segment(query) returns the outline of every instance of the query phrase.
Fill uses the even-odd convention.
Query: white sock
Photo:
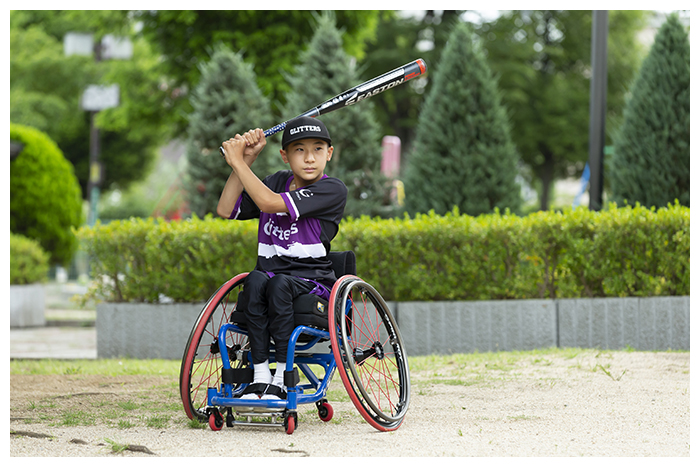
[[[272,375],[269,367],[269,363],[267,361],[259,364],[254,364],[254,383],[258,383],[269,384],[272,382]]]
[[[283,388],[284,386],[284,372],[286,368],[286,363],[282,362],[278,362],[272,383],[277,386]]]

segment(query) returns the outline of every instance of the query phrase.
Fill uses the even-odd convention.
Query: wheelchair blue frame
[[[332,352],[325,354],[316,353],[305,356],[294,355],[298,353],[307,351],[322,340],[330,340],[330,332],[306,326],[297,326],[293,332],[290,339],[285,371],[293,371],[295,363],[310,383],[287,388],[287,400],[243,400],[237,397],[248,385],[243,383],[236,391],[231,383],[221,383],[220,391],[215,388],[208,388],[208,406],[213,407],[238,407],[265,408],[273,410],[282,410],[295,411],[299,405],[319,402],[324,398],[328,387],[336,368],[336,363]],[[218,338],[219,342],[226,342],[226,336],[229,331],[247,335],[246,331],[233,324],[224,324],[219,331]],[[316,365],[324,367],[325,373],[321,381],[308,365]],[[298,340],[302,333],[315,337],[309,342],[297,347]],[[226,354],[222,352],[223,370],[232,369]],[[304,394],[305,390],[316,389],[314,394]],[[270,353],[270,362],[275,362],[274,353]]]
[[[272,412],[284,412],[285,417],[289,414],[294,414],[299,405],[319,403],[325,399],[328,387],[337,367],[333,352],[299,355],[299,353],[309,351],[317,344],[323,341],[330,341],[330,332],[323,330],[302,325],[295,327],[290,338],[286,360],[285,371],[293,372],[295,364],[309,382],[286,388],[287,392],[286,400],[259,400],[241,399],[237,397],[244,391],[248,384],[242,384],[234,391],[234,384],[222,382],[219,389],[215,388],[207,388],[207,404],[209,408],[230,408],[266,409]],[[221,326],[217,336],[218,342],[226,342],[227,333],[231,332],[247,335],[246,330],[232,323],[226,323]],[[227,352],[221,352],[222,370],[232,370]],[[322,380],[311,370],[310,365],[320,366],[325,370]],[[314,338],[308,342],[299,346],[298,341],[303,333]],[[349,313],[352,305],[349,299],[344,313]],[[274,350],[270,354],[270,362],[276,362]],[[315,393],[305,394],[306,390],[315,390]],[[263,412],[254,415],[270,415]]]

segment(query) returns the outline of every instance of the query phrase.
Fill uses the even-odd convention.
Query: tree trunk
[[[543,164],[539,166],[537,172],[542,185],[540,196],[540,211],[547,211],[550,201],[550,196],[551,190],[554,180],[554,161],[553,154],[548,150],[544,150],[542,153],[545,159]]]

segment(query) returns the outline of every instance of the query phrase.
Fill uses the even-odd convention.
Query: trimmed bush
[[[10,285],[23,285],[43,282],[46,281],[49,270],[49,255],[43,250],[38,242],[23,236],[10,233]]]
[[[580,208],[566,213],[546,211],[520,217],[507,212],[471,217],[454,211],[442,217],[432,213],[405,219],[381,222],[365,219],[343,224],[334,248],[354,250],[358,258],[358,274],[378,289],[387,300],[472,300],[690,295],[690,210],[677,204],[658,210],[638,206],[619,208],[613,204],[605,211],[598,212]]]
[[[598,212],[582,208],[566,212],[538,212],[522,218],[508,212],[470,216],[454,211],[441,217],[433,213],[388,220],[364,218],[344,220],[333,246],[334,251],[353,250],[357,256],[358,275],[377,288],[387,301],[415,301],[654,296],[690,295],[690,209],[677,204],[661,209],[610,205],[607,210]],[[178,301],[204,301],[225,281],[237,273],[249,271],[255,266],[257,246],[257,221],[235,222],[207,218],[172,223],[150,220],[131,220],[81,229],[78,234],[93,261],[94,277],[101,277],[93,291],[94,297],[110,301],[156,301],[164,295]]]
[[[10,231],[37,240],[44,250],[49,253],[51,261],[66,264],[70,261],[77,246],[71,227],[78,227],[82,221],[82,205],[81,190],[72,166],[55,143],[45,134],[33,128],[10,123],[10,139],[24,145],[23,149],[16,159],[11,161],[10,174]]]
[[[173,222],[151,219],[132,219],[102,224],[98,222],[93,228],[83,227],[77,233],[82,246],[90,258],[92,275],[97,279],[88,293],[88,297],[115,302],[157,302],[165,297],[180,302],[196,302],[206,300],[226,280],[239,272],[253,270],[257,257],[257,221],[241,221],[233,222],[208,216],[202,220],[195,217],[187,221]]]

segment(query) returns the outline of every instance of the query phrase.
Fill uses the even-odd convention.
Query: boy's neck
[[[302,179],[297,180],[297,176],[294,176],[291,183],[289,187],[289,191],[293,191],[299,189],[304,188],[316,182],[317,181],[322,179],[325,175],[326,174],[321,174],[321,175],[318,179],[313,181],[314,182],[307,182]]]

